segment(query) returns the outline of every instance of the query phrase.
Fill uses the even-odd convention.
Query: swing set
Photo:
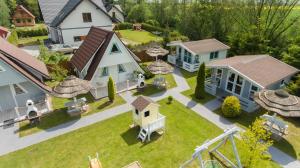
[[[239,132],[238,127],[234,127],[232,128],[224,131],[224,133],[215,138],[211,140],[208,140],[203,144],[195,149],[195,151],[192,156],[192,158],[180,166],[180,168],[184,168],[191,164],[194,160],[198,159],[199,164],[201,168],[217,167],[218,165],[215,163],[219,163],[215,160],[208,161],[204,161],[202,157],[202,153],[207,150],[208,150],[209,146],[210,146],[218,142],[220,143],[215,147],[209,151],[210,154],[214,154],[218,156],[224,160],[234,168],[242,168],[242,165],[240,159],[235,142],[234,141],[234,135]],[[235,164],[231,161],[218,150],[221,146],[225,145],[228,140],[230,141],[233,149],[235,158],[237,163],[237,165]]]

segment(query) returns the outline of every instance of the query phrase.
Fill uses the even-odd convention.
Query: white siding
[[[199,54],[200,59],[199,63],[200,61],[200,64],[204,62],[205,63],[209,63],[209,62],[214,60],[225,59],[227,55],[227,50],[222,50],[224,51],[219,51],[219,55],[218,59],[216,59],[210,60],[210,53],[203,54]]]
[[[109,16],[106,15],[103,11],[99,9],[93,4],[88,0],[85,0],[75,8],[64,20],[60,25],[59,27],[61,28],[64,43],[69,44],[73,44],[74,42],[74,36],[83,36],[87,35],[89,31],[91,26],[101,27],[110,30],[112,30],[112,22]],[[82,13],[91,13],[92,22],[88,22],[88,23],[83,22]]]
[[[122,13],[117,9],[115,8],[117,7],[112,7],[112,9],[108,12],[111,17],[113,17],[113,12],[115,12],[115,18],[119,20],[120,22],[124,22],[124,17]]]

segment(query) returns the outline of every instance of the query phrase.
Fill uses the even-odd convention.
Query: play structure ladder
[[[140,138],[142,141],[143,143],[145,141],[148,135],[148,133],[146,129],[142,128],[141,129],[139,133],[138,138]]]

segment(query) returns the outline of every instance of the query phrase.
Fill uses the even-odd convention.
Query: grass
[[[168,83],[167,88],[165,89],[166,88],[157,88],[157,87],[153,85],[153,81],[155,77],[147,80],[145,81],[146,83],[146,87],[142,90],[141,91],[135,90],[133,91],[133,95],[135,96],[139,95],[150,96],[150,95],[165,91],[166,91],[166,89],[169,89],[173,88],[177,86],[176,81],[174,79],[172,74],[168,74],[164,75],[160,75],[165,78]]]
[[[286,118],[280,117],[280,119],[284,120],[288,125],[288,135],[285,136],[283,140],[278,141],[274,141],[274,146],[278,148],[284,152],[295,158],[300,159],[300,131],[300,119],[298,118]],[[241,114],[239,117],[235,118],[226,118],[230,121],[245,129],[249,127],[253,122],[255,119],[266,113],[264,110],[261,109],[257,111],[252,113],[248,113],[244,111],[243,110]],[[222,116],[221,109],[218,109],[214,111],[214,112]]]
[[[35,36],[35,37],[19,38],[18,41],[18,45],[26,46],[35,45],[40,45],[42,41],[48,39],[48,36]]]
[[[204,104],[209,101],[214,99],[216,97],[207,93],[206,94],[204,99],[197,99],[194,94],[194,89],[196,88],[196,84],[197,72],[192,73],[185,70],[181,69],[181,72],[184,78],[185,78],[191,89],[189,90],[185,90],[187,91],[182,92],[182,94],[190,98],[196,102],[201,103],[199,104]]]
[[[120,105],[125,103],[125,102],[121,97],[117,95],[115,100],[112,104],[108,99],[109,98],[104,98],[97,101],[94,101],[94,100],[91,94],[87,94],[82,96],[78,96],[78,98],[82,97],[86,97],[88,101],[89,107],[89,111],[77,117],[71,117],[66,113],[67,109],[63,105],[67,102],[71,100],[69,99],[57,98],[53,97],[52,99],[53,109],[54,111],[46,116],[42,118],[40,123],[36,125],[30,125],[28,121],[21,122],[19,127],[19,136],[22,137],[28,135],[59,125],[79,118],[85,116],[99,112],[103,111],[110,108]]]
[[[125,39],[126,42],[126,40],[130,43],[134,44],[138,44],[147,43],[153,41],[162,41],[162,38],[151,33],[147,31],[136,31],[128,29],[126,30],[120,30],[116,32],[119,32],[121,34],[121,38]]]
[[[16,168],[23,167],[48,168],[53,167],[81,167],[83,168],[88,166],[88,161],[87,156],[94,156],[98,151],[100,159],[104,168],[110,167],[115,168],[122,167],[134,161],[139,161],[144,168],[159,168],[157,167],[170,168],[179,167],[182,163],[191,158],[194,148],[198,145],[202,144],[205,140],[213,138],[222,133],[223,131],[181,104],[175,101],[171,104],[167,104],[167,100],[160,101],[160,112],[167,117],[166,122],[166,132],[161,136],[154,134],[150,143],[142,143],[136,139],[139,130],[136,128],[130,129],[129,126],[132,122],[132,113],[126,113],[75,131],[53,138],[49,140],[0,157],[0,167],[12,167]],[[222,150],[221,150],[233,160],[232,149],[228,142]],[[273,167],[276,168],[280,166],[270,161],[265,161],[260,164],[261,167],[269,168]],[[243,152],[237,140],[239,152],[242,156]],[[194,162],[191,167],[196,167]],[[203,157],[208,158],[207,154]],[[241,156],[242,160],[245,157]]]

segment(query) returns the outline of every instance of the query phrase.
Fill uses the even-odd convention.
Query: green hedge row
[[[145,73],[144,72],[145,79],[150,79],[154,77],[155,76],[152,72],[151,73],[147,67],[148,66],[144,64],[140,64],[140,66],[143,70]]]
[[[117,30],[121,30],[132,29],[133,25],[134,24],[127,22],[122,23],[116,24],[115,28],[113,29]]]
[[[48,32],[46,28],[40,28],[38,29],[18,29],[16,30],[18,35],[18,37],[23,38],[28,37],[43,36],[48,35]]]
[[[160,27],[151,25],[152,24],[142,23],[142,29],[147,31],[152,32],[156,31],[164,33],[168,32],[167,30]],[[123,22],[125,23],[120,23],[115,26],[115,30],[119,30],[132,29],[133,25],[134,24],[127,22]]]

